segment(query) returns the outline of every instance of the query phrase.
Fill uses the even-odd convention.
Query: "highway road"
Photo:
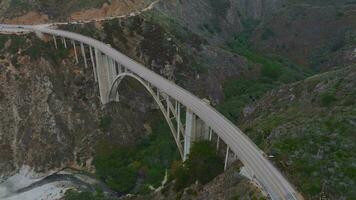
[[[0,32],[9,32],[13,31],[22,32],[39,32],[66,38],[74,40],[95,48],[129,69],[129,70],[148,82],[152,85],[170,96],[188,108],[213,129],[216,134],[225,142],[241,161],[252,176],[255,177],[255,181],[269,194],[270,198],[278,200],[281,199],[296,200],[304,199],[275,166],[265,157],[263,153],[242,131],[226,118],[212,107],[208,105],[199,98],[181,87],[150,70],[139,63],[124,55],[106,44],[92,38],[78,34],[66,31],[47,28],[46,26],[0,25]]]

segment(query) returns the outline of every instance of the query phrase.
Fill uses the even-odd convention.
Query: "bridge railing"
[[[254,179],[269,195],[273,199],[303,199],[296,191],[293,187],[275,167],[271,163],[264,155],[262,151],[238,128],[231,122],[221,114],[205,102],[179,86],[164,78],[135,61],[107,45],[95,39],[71,32],[40,27],[32,26],[23,26],[24,29],[39,33],[43,33],[71,40],[88,46],[96,52],[100,52],[108,58],[124,67],[144,81],[149,83],[153,87],[164,93],[187,108],[191,112],[207,124],[209,128],[218,135],[220,139],[224,141],[228,146],[228,150],[234,152],[254,178]],[[109,97],[108,98],[101,102],[109,101]],[[109,90],[105,93],[109,96]],[[112,83],[108,82],[109,86]],[[101,67],[97,65],[96,68]]]

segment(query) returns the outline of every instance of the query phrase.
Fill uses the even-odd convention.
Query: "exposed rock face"
[[[0,36],[10,41],[9,47],[1,50],[0,69],[0,176],[11,175],[24,165],[28,165],[37,172],[45,172],[49,170],[69,166],[91,170],[91,161],[95,146],[99,138],[106,138],[119,145],[131,145],[144,133],[143,124],[143,115],[132,111],[128,106],[118,105],[109,105],[104,109],[100,103],[98,90],[93,78],[91,70],[73,63],[73,52],[67,52],[63,50],[59,53],[50,48],[50,44],[45,44],[32,36],[16,47],[16,41],[25,36],[16,36],[10,37]],[[38,55],[30,59],[29,55],[34,53]],[[8,52],[15,51],[19,53],[12,54]],[[39,50],[39,46],[44,49]],[[52,55],[48,56],[49,51]],[[15,48],[14,50],[8,48]]]
[[[287,2],[287,0],[234,0],[237,4],[237,9],[240,14],[245,18],[248,18],[256,20],[260,20],[270,16],[271,15],[279,10],[282,6],[284,2]]]
[[[208,0],[197,0],[193,1],[185,0],[181,1],[179,0],[166,0],[168,1],[163,1],[159,4],[157,9],[162,12],[176,20],[184,26],[196,33],[198,33],[203,36],[209,41],[213,43],[220,43],[229,38],[235,33],[241,30],[240,19],[237,10],[237,3],[233,0],[220,0],[216,1]]]

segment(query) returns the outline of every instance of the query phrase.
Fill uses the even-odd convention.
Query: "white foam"
[[[8,197],[3,200],[56,200],[60,199],[64,197],[65,191],[71,188],[71,184],[66,181],[58,181],[60,182],[49,183],[45,185],[35,188],[29,191]]]
[[[16,191],[20,189],[28,186],[40,180],[50,173],[44,174],[36,173],[28,166],[22,166],[18,173],[8,178],[1,183],[0,184],[0,199],[12,194]]]

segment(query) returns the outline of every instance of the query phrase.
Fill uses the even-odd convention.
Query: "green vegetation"
[[[228,10],[230,6],[230,1],[228,0],[209,0],[208,3],[210,4],[213,9],[215,14],[218,16],[223,17],[221,16],[226,16]]]
[[[274,142],[271,151],[275,155],[277,160],[281,160],[291,164],[287,169],[286,166],[280,166],[289,172],[304,193],[312,196],[316,196],[320,194],[324,185],[329,192],[336,193],[352,197],[352,192],[348,188],[356,187],[353,182],[356,178],[356,172],[352,164],[354,157],[352,152],[356,151],[355,145],[349,142],[354,128],[347,123],[347,118],[337,116],[323,119],[319,122],[313,121],[304,121],[305,129],[303,133],[292,137],[288,136],[283,137]]]
[[[4,47],[7,40],[8,40],[8,36],[0,34],[0,46]]]
[[[321,95],[321,105],[325,107],[330,106],[333,102],[337,101],[336,97],[332,94],[328,93],[325,93]]]
[[[274,155],[273,160],[278,167],[284,171],[287,175],[306,197],[310,199],[316,199],[320,197],[322,193],[326,194],[330,199],[353,199],[355,192],[351,188],[356,188],[356,171],[354,166],[356,146],[355,142],[355,123],[356,109],[355,104],[356,92],[349,89],[355,85],[353,74],[355,68],[350,68],[344,71],[333,72],[313,77],[294,86],[292,92],[300,98],[292,101],[285,97],[289,95],[291,90],[286,90],[286,93],[268,97],[268,103],[264,101],[260,102],[264,108],[256,113],[257,118],[244,128],[246,134],[261,148],[268,154]],[[315,96],[315,90],[308,87],[314,88],[323,83],[325,92]]]
[[[29,34],[29,35],[25,37],[21,36],[16,36],[0,35],[0,44],[4,47],[6,42],[9,42],[10,45],[6,48],[4,48],[0,51],[5,51],[10,53],[11,57],[11,62],[16,68],[20,68],[21,66],[19,62],[18,56],[22,56],[27,55],[30,57],[31,61],[36,61],[42,57],[55,63],[58,64],[65,58],[68,58],[68,53],[69,53],[68,49],[62,48],[57,49],[50,54],[48,52],[53,50],[50,43],[44,42],[37,37],[33,34]]]
[[[228,50],[245,57],[249,63],[249,68],[254,75],[241,77],[238,79],[234,79],[226,81],[223,86],[224,96],[224,102],[218,105],[217,109],[228,118],[233,121],[237,121],[238,120],[243,108],[250,103],[255,101],[262,97],[267,91],[286,83],[291,83],[303,79],[312,72],[301,66],[296,65],[287,60],[287,59],[276,56],[269,56],[259,53],[252,49],[249,37],[251,33],[259,22],[252,20],[246,20],[243,22],[245,29],[245,31],[238,34],[232,41],[227,44]],[[264,33],[265,37],[273,37],[274,35],[270,30],[266,29]]]
[[[104,116],[100,118],[99,127],[99,128],[103,130],[107,130],[109,127],[111,123],[112,119],[110,116]]]
[[[18,49],[23,49],[26,40],[25,37],[18,37],[14,36],[16,37],[10,37],[11,39],[11,44],[8,49],[9,53],[14,54],[18,54],[16,53],[20,50]]]
[[[114,190],[121,193],[144,193],[148,192],[148,185],[152,185],[155,187],[159,187],[165,175],[166,171],[174,160],[179,160],[180,157],[173,139],[170,133],[168,125],[163,121],[156,121],[153,126],[153,133],[142,141],[137,147],[132,147],[120,148],[104,143],[100,143],[97,148],[97,153],[94,159],[94,164],[97,170],[97,175]],[[136,184],[139,179],[141,184],[138,187]]]
[[[199,24],[199,29],[208,31],[211,34],[216,34],[221,32],[220,21],[223,18],[225,18],[229,8],[230,8],[230,1],[228,0],[209,0],[208,2],[210,5],[212,9],[215,16],[210,19],[207,19],[206,22],[200,25]]]
[[[306,74],[311,72],[306,69],[296,65],[287,60],[287,59],[275,56],[267,56],[259,53],[253,50],[250,45],[248,33],[244,32],[236,36],[234,40],[228,43],[228,47],[232,52],[236,53],[245,57],[252,63],[261,65],[261,72],[260,76],[266,81],[271,82],[277,82],[288,83],[300,80],[305,77]]]
[[[215,148],[210,142],[206,141],[200,141],[193,144],[189,157],[183,164],[179,163],[175,163],[172,167],[172,176],[171,178],[175,179],[175,189],[178,191],[192,184],[196,181],[198,181],[203,184],[207,183],[217,176],[219,174],[223,172],[223,163],[222,159],[218,156]]]
[[[354,29],[350,28],[344,28],[335,33],[334,37],[329,40],[318,49],[315,50],[311,56],[310,65],[314,68],[319,71],[325,71],[324,66],[328,61],[332,59],[336,59],[340,52],[340,51],[344,50],[353,49],[356,44],[356,32]],[[338,64],[338,63],[335,65],[342,65],[342,63]]]
[[[224,102],[218,105],[218,110],[229,119],[233,121],[237,121],[242,110],[247,104],[256,100],[263,96],[263,94],[273,88],[275,85],[270,83],[266,83],[262,81],[250,79],[242,78],[244,79],[239,79],[231,80],[227,81],[224,85],[223,92],[224,90],[224,98],[225,96]]]
[[[264,30],[261,37],[262,40],[266,40],[270,38],[272,38],[276,36],[275,34],[271,29],[268,28],[264,29]]]

